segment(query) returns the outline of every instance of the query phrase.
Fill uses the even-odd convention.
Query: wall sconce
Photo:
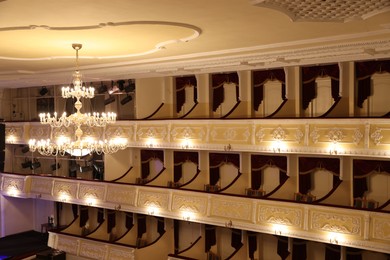
[[[121,205],[119,203],[119,205],[114,207],[114,210],[119,211],[121,209]]]
[[[329,152],[332,156],[332,154],[336,155],[340,153],[340,148],[338,142],[332,142],[329,146]]]
[[[88,206],[92,206],[96,204],[96,199],[92,197],[88,197],[87,199],[86,197],[86,203]]]
[[[156,141],[153,137],[149,137],[146,143],[146,146],[151,148],[157,145],[155,144],[157,143]]]
[[[274,153],[279,153],[283,151],[284,150],[286,150],[286,146],[284,142],[281,140],[277,140],[273,141],[272,145],[272,149]]]
[[[67,192],[61,191],[59,193],[59,199],[61,202],[65,202],[69,200],[69,194]]]
[[[9,186],[7,190],[7,194],[10,196],[15,197],[19,194],[19,191],[17,187],[13,186]]]
[[[337,244],[338,246],[339,242],[341,242],[341,235],[337,233],[330,233],[329,236],[329,243],[336,244]]]
[[[188,149],[192,146],[191,143],[188,138],[186,138],[182,141],[181,145],[182,149]]]
[[[224,146],[224,150],[227,151],[231,151],[232,149],[232,148],[231,144],[227,144],[229,145]]]
[[[278,224],[274,224],[276,225],[273,225],[274,233],[276,235],[283,235],[281,234],[286,233],[287,229],[286,226]]]
[[[182,213],[182,219],[186,221],[192,221],[190,220],[194,219],[194,213],[190,211],[185,211],[183,212]]]
[[[232,228],[233,226],[232,220],[227,221],[229,222],[225,222],[225,227]]]
[[[148,214],[153,216],[154,215],[158,214],[158,208],[154,206],[151,206],[147,208],[147,212]]]
[[[6,143],[12,144],[16,142],[16,137],[14,135],[10,134],[10,135],[6,137]]]

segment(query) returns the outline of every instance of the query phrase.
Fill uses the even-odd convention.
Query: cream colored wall
[[[106,154],[105,156],[104,171],[104,180],[108,181],[116,179],[120,177],[126,172],[130,169],[129,168],[133,165],[133,149],[129,148],[126,148],[128,149],[118,151],[117,153],[111,154]],[[123,182],[126,180],[121,180],[119,181]],[[134,172],[130,172],[129,175],[130,175]]]
[[[368,106],[370,116],[382,116],[390,111],[389,96],[390,77],[390,73],[384,73],[380,74],[376,73],[371,77],[372,85],[372,93],[373,95],[368,98]]]
[[[137,79],[136,82],[137,89],[136,92],[136,118],[141,119],[149,116],[156,111],[159,106],[166,101],[165,82],[165,78],[160,77],[158,78],[149,78]],[[160,113],[157,114],[160,115]]]
[[[23,199],[4,196],[0,196],[1,213],[0,217],[1,229],[1,237],[22,232],[36,229],[36,225],[38,225],[35,218],[34,211],[35,213],[33,199]],[[36,230],[40,231],[40,227]]]

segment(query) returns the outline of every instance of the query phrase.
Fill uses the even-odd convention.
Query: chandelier
[[[90,99],[95,96],[95,89],[92,87],[85,87],[82,80],[82,76],[79,70],[78,57],[78,51],[82,48],[82,44],[72,44],[73,49],[76,51],[76,70],[73,75],[72,87],[62,87],[62,98],[76,98],[75,106],[76,112],[68,116],[65,111],[60,117],[56,112],[52,115],[43,113],[39,114],[41,124],[47,125],[51,125],[51,139],[41,140],[29,139],[29,147],[32,152],[38,151],[41,154],[47,156],[54,156],[59,155],[63,156],[68,153],[74,156],[83,156],[91,153],[104,154],[114,153],[121,149],[126,148],[127,143],[125,138],[115,138],[110,140],[98,141],[91,138],[83,137],[83,132],[81,128],[84,125],[90,127],[105,127],[116,122],[116,113],[109,112],[107,113],[81,113],[82,105],[81,98]],[[53,141],[53,128],[68,127],[73,126],[75,130],[75,140],[71,140],[67,137],[60,137]]]

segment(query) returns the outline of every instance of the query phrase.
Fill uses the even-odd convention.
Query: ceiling
[[[75,53],[71,43],[80,43],[84,46],[79,52],[79,64],[85,81],[99,81],[171,75],[183,75],[223,71],[255,69],[343,61],[390,58],[390,0],[195,0],[147,0],[143,1],[129,0],[0,0],[0,88],[38,86],[70,83],[72,71],[76,68]]]

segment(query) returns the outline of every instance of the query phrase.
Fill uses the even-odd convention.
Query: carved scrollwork
[[[317,212],[312,212],[312,228],[314,229],[331,232],[335,232],[354,235],[360,235],[362,225],[362,221],[360,217],[351,216],[340,214],[331,213]]]
[[[273,140],[278,141],[284,141],[286,138],[286,134],[287,134],[285,130],[281,127],[280,126],[278,127],[273,131],[272,132],[272,136]]]
[[[284,225],[301,227],[302,223],[302,214],[303,216],[302,210],[298,209],[286,208],[275,207],[265,206],[260,206],[258,212],[258,222],[262,223],[279,224]]]
[[[232,200],[228,200],[216,199],[212,201],[212,204],[211,215],[215,216],[224,217],[229,219],[233,219],[249,221],[251,219],[252,205],[251,203]]]
[[[334,143],[338,143],[342,141],[345,137],[342,130],[337,128],[333,128],[328,132],[327,136],[330,142]]]
[[[371,138],[373,141],[375,145],[376,145],[380,144],[382,139],[383,139],[383,136],[381,132],[383,130],[380,128],[376,128],[374,132],[371,134]]]

